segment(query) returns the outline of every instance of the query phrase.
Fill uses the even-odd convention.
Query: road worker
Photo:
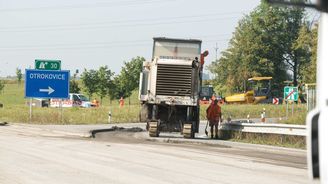
[[[95,98],[92,102],[92,106],[95,107],[99,107],[99,105],[100,105],[98,100]]]
[[[214,92],[210,99],[210,103],[213,104],[215,99],[216,99],[216,96]]]
[[[122,96],[119,101],[119,104],[120,108],[124,106],[124,98]]]
[[[218,104],[218,100],[216,98],[210,105],[207,109],[206,111],[207,115],[207,118],[209,122],[211,135],[211,138],[213,138],[213,128],[215,128],[215,138],[218,139],[218,127],[219,123],[221,120],[221,108]]]

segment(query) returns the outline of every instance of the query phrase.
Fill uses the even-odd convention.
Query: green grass
[[[265,109],[267,119],[268,118],[275,118],[282,119],[276,123],[298,124],[305,124],[305,120],[307,112],[305,104],[296,104],[295,103],[293,117],[292,115],[292,111],[290,107],[288,109],[289,118],[287,120],[285,119],[286,115],[286,105],[259,104],[258,105],[248,104],[245,104],[241,105],[222,105],[221,108],[222,114],[225,120],[226,119],[227,119],[230,115],[232,119],[246,119],[248,114],[252,120],[252,118],[259,118],[261,117],[261,113],[264,107]],[[201,119],[205,119],[206,115],[206,109],[208,105],[202,105],[201,108]]]
[[[4,108],[0,108],[0,121],[39,124],[99,124],[108,123],[108,113],[111,112],[111,122],[114,123],[135,122],[139,122],[139,111],[140,109],[137,90],[130,96],[130,106],[129,103],[129,99],[125,99],[125,106],[120,109],[118,100],[111,101],[107,98],[104,98],[101,107],[97,108],[63,108],[62,110],[59,108],[43,108],[33,107],[32,117],[31,122],[29,116],[29,107],[26,103],[30,100],[24,98],[24,82],[20,85],[13,81],[7,81],[3,92],[0,96],[0,103],[4,103]],[[225,119],[230,116],[234,119],[246,119],[247,115],[250,115],[250,118],[259,118],[264,107],[266,110],[266,117],[271,118],[281,118],[280,123],[297,124],[305,124],[306,110],[306,106],[302,104],[294,106],[294,114],[292,117],[291,106],[289,109],[289,118],[286,119],[286,105],[278,105],[260,104],[258,105],[222,105],[222,112]],[[256,144],[262,144],[305,149],[305,137],[258,134],[235,132],[230,132],[228,135],[230,140],[234,141],[251,143]],[[208,105],[202,105],[201,108],[200,118],[205,120],[206,114],[205,112]],[[101,98],[95,96],[98,100]]]
[[[129,103],[129,99],[125,99],[125,104],[127,105],[120,109],[118,100],[109,101],[109,98],[104,98],[103,101],[102,106],[98,108],[63,108],[63,111],[59,108],[48,108],[32,107],[32,117],[31,122],[29,116],[29,108],[28,104],[29,100],[24,98],[24,82],[19,86],[16,82],[10,81],[6,81],[4,92],[0,94],[0,103],[4,104],[4,108],[0,108],[0,121],[13,122],[27,123],[46,124],[89,124],[108,123],[108,115],[110,110],[112,115],[111,122],[119,123],[126,122],[138,122],[139,118],[139,105],[137,96],[137,92],[134,92],[130,98],[130,106]],[[94,96],[99,100],[100,99],[98,96]]]
[[[26,101],[24,97],[24,85],[23,83],[19,85],[17,83],[13,83],[7,84],[6,82],[4,90],[1,94],[0,92],[0,102],[4,104],[11,105],[23,105],[27,102]]]
[[[275,146],[285,147],[302,149],[306,149],[306,137],[300,136],[281,135],[277,134],[267,134],[249,133],[234,131],[224,131],[223,134],[223,139],[232,140],[232,141],[248,143],[255,144],[263,144]]]
[[[59,108],[45,108],[33,107],[32,112],[32,119],[31,123],[42,124],[100,124],[108,122],[108,114],[110,110],[112,114],[111,121],[116,123],[129,122],[138,122],[138,106],[132,106],[122,108],[116,107],[82,108],[63,108],[63,111]],[[11,106],[0,109],[0,120],[10,122],[19,122],[28,123],[30,122],[29,115],[29,108],[24,106]]]
[[[102,106],[98,108],[63,108],[63,119],[59,108],[39,108],[33,107],[32,119],[32,123],[45,124],[87,124],[108,123],[108,112],[111,111],[112,115],[112,122],[120,123],[123,122],[138,122],[139,110],[138,92],[136,91],[130,96],[130,106],[127,98],[125,101],[125,106],[119,109],[118,100],[111,101],[107,98],[103,98]],[[260,118],[261,111],[265,108],[266,110],[266,117],[271,118],[281,118],[280,123],[299,124],[304,124],[306,115],[306,106],[302,104],[294,106],[294,116],[291,116],[291,106],[289,109],[289,117],[286,121],[285,117],[286,115],[286,106],[283,105],[258,104],[260,105],[222,105],[222,112],[225,119],[230,116],[234,119],[245,119],[249,113],[250,118]],[[29,117],[29,108],[27,104],[29,100],[24,98],[24,81],[19,86],[16,82],[10,81],[6,81],[4,92],[0,96],[0,102],[4,104],[4,108],[0,108],[0,121],[15,122],[23,122],[27,123],[30,122]],[[200,118],[205,120],[206,114],[205,112],[208,105],[201,105],[201,111]],[[99,97],[95,96],[99,101]]]

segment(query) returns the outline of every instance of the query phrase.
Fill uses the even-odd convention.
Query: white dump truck
[[[141,104],[140,121],[147,123],[147,128],[151,137],[158,137],[160,132],[181,132],[187,138],[193,138],[195,133],[199,132],[199,101],[202,79],[202,74],[204,59],[207,56],[208,52],[201,53],[201,40],[191,39],[174,39],[161,37],[153,38],[153,53],[151,61],[147,61],[143,63],[143,70],[140,75],[140,86],[139,97]]]

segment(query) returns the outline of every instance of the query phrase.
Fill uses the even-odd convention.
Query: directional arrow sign
[[[55,91],[56,90],[52,89],[50,86],[46,89],[41,89],[38,91],[43,92],[47,92],[48,94],[49,95]]]
[[[279,98],[273,98],[273,104],[278,105],[279,103]]]
[[[59,98],[64,99],[69,97],[69,84],[70,72],[68,71],[58,71],[38,70],[34,70],[26,69],[25,90],[25,97],[30,98]]]

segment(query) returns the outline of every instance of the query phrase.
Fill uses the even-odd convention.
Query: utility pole
[[[218,47],[217,42],[216,45],[214,49],[215,49],[216,54],[215,61],[217,61],[217,57]]]

